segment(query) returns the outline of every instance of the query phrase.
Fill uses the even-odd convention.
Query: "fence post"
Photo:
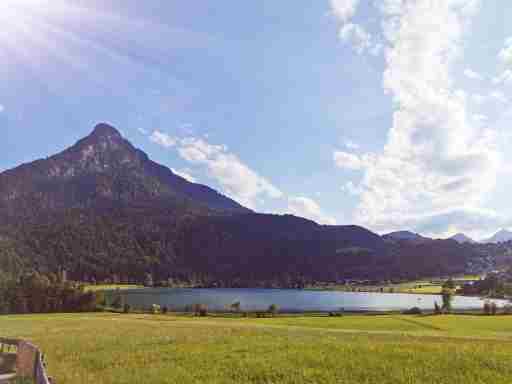
[[[37,348],[35,355],[35,360],[33,370],[33,377],[36,383],[37,384],[39,383],[38,377],[39,371],[39,366],[41,358],[41,354],[39,350]]]
[[[37,364],[36,353],[36,349],[30,344],[24,341],[20,341],[18,345],[16,363],[16,372],[18,376],[23,377],[27,377],[32,378],[34,374],[34,368]]]

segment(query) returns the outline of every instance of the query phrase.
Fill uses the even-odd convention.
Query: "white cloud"
[[[380,0],[375,0],[375,6],[379,7],[381,11],[384,15],[391,16],[393,16],[400,15],[402,12],[405,1],[406,0],[388,0],[384,1]]]
[[[477,80],[483,80],[483,76],[478,73],[474,71],[469,68],[466,68],[463,73],[467,78]]]
[[[332,13],[343,23],[348,22],[354,15],[356,11],[359,4],[359,0],[330,0],[330,4]]]
[[[419,232],[428,236],[436,236],[445,237],[462,232],[476,239],[480,238],[487,237],[489,233],[495,232],[497,228],[507,227],[511,221],[491,210],[470,208],[468,209],[462,209],[450,210],[429,215],[416,219],[410,221],[409,225]]]
[[[479,106],[485,103],[492,102],[497,102],[501,104],[507,104],[509,103],[509,99],[507,97],[503,92],[498,90],[493,90],[495,91],[492,91],[486,95],[478,94],[471,94],[470,98],[472,102]]]
[[[359,4],[359,0],[330,0],[331,13],[335,16],[340,26],[338,33],[338,36],[340,40],[351,45],[356,52],[360,54],[367,52],[374,56],[379,55],[383,49],[383,44],[379,42],[374,42],[371,34],[361,25],[350,22],[357,10]]]
[[[283,193],[276,187],[245,164],[234,154],[228,151],[227,147],[223,145],[215,145],[208,142],[202,138],[191,137],[181,138],[176,138],[159,131],[154,131],[149,140],[166,148],[171,148],[175,147],[179,155],[185,160],[195,165],[205,167],[210,177],[214,178],[220,185],[224,193],[236,200],[247,207],[254,209],[258,202],[267,197],[275,199],[283,197]]]
[[[320,207],[317,202],[312,199],[305,197],[288,197],[288,212],[297,216],[304,217],[312,220],[318,223],[322,224],[335,225],[336,221],[334,218],[329,216],[324,213]]]
[[[196,164],[200,164],[206,166],[211,176],[215,178],[223,188],[226,193],[244,205],[253,209],[259,199],[264,196],[272,198],[279,198],[283,196],[282,192],[268,181],[246,165],[235,155],[227,151],[226,146],[213,145],[200,138],[186,138],[181,141],[178,151],[181,156],[186,160]]]
[[[499,52],[498,56],[501,61],[506,64],[512,64],[512,37],[508,37],[505,41],[504,47]]]
[[[489,96],[490,98],[501,103],[506,104],[510,101],[508,99],[503,92],[499,91],[494,91],[489,94]]]
[[[0,113],[4,112],[5,111],[5,107],[1,104],[0,105]]]
[[[360,145],[349,139],[345,139],[344,142],[344,146],[349,149],[359,149],[360,147]]]
[[[177,175],[192,183],[196,183],[197,181],[197,179],[191,175],[189,171],[185,170],[178,170],[174,168],[171,168],[172,172]]]
[[[495,132],[483,128],[472,120],[467,107],[468,98],[464,92],[455,88],[451,73],[452,65],[461,54],[463,34],[470,25],[471,17],[478,8],[478,2],[473,0],[419,0],[415,1],[383,0],[380,5],[385,17],[383,30],[390,46],[386,51],[386,67],[383,79],[384,90],[391,95],[396,106],[390,131],[382,153],[361,155],[340,151],[334,152],[334,162],[342,168],[364,171],[360,199],[354,217],[357,222],[377,230],[389,230],[406,226],[413,229],[441,215],[456,220],[462,219],[462,215],[450,215],[449,212],[475,210],[484,196],[494,186],[501,159],[497,147]]]
[[[496,77],[492,80],[494,84],[507,84],[512,82],[512,70],[506,69],[508,70],[503,71],[500,75]]]
[[[140,127],[136,129],[143,135],[148,135],[149,133],[149,131],[143,128]]]
[[[350,182],[345,183],[341,188],[342,191],[349,194],[353,196],[360,196],[363,192],[363,188],[360,186],[356,186],[352,181],[348,181]]]
[[[486,100],[486,97],[480,94],[475,94],[471,95],[471,97],[472,101],[476,104],[479,105],[483,104]]]
[[[484,122],[488,120],[488,116],[481,114],[473,114],[472,116],[473,120],[477,121],[478,122]]]
[[[351,23],[347,23],[340,29],[339,33],[339,37],[343,42],[351,43],[357,53],[361,54],[367,50],[371,48],[371,36],[364,28],[359,25]]]
[[[157,144],[166,148],[170,148],[175,146],[176,144],[176,139],[173,137],[165,133],[159,131],[155,131],[151,134],[150,139],[153,143]]]
[[[364,170],[372,164],[373,160],[373,156],[368,154],[361,156],[343,151],[335,151],[333,155],[334,162],[339,168],[351,170]]]
[[[208,174],[220,184],[224,193],[236,200],[246,207],[254,209],[264,198],[279,199],[285,198],[287,203],[287,213],[307,218],[323,224],[335,224],[336,220],[323,212],[318,203],[314,200],[303,196],[293,197],[287,197],[280,190],[241,161],[235,154],[231,153],[225,145],[215,145],[210,143],[203,138],[195,137],[176,138],[160,131],[154,131],[150,137],[151,141],[163,147],[175,149],[183,159],[194,165],[205,167]],[[174,173],[192,182],[197,181],[190,174],[190,170],[178,170],[171,168]]]

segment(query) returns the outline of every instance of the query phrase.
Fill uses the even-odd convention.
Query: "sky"
[[[0,0],[0,171],[54,154],[90,133],[96,123],[107,122],[118,128],[124,136],[154,159],[191,181],[209,185],[259,212],[296,214],[324,224],[357,224],[379,233],[407,229],[439,238],[463,232],[478,239],[512,225],[512,205],[508,194],[512,187],[512,80],[512,3],[508,0],[263,0],[250,2],[155,0]]]

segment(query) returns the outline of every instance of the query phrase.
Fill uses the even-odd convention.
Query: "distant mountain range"
[[[447,239],[449,240],[454,240],[461,244],[475,244],[479,243],[484,244],[497,244],[512,241],[512,232],[507,230],[501,230],[491,237],[480,241],[477,241],[466,235],[462,233],[458,233],[455,235]],[[426,237],[414,232],[406,230],[397,231],[382,235],[382,238],[389,241],[424,241],[433,240],[432,238]]]
[[[500,231],[496,233],[496,234],[489,238],[481,241],[483,243],[500,243],[507,242],[512,240],[512,232],[507,230],[500,230]]]
[[[337,281],[348,278],[381,279],[441,275],[464,272],[468,265],[487,266],[491,261],[479,262],[479,258],[488,254],[473,246],[445,240],[434,240],[406,231],[392,233],[382,237],[364,228],[356,226],[323,226],[309,220],[289,215],[258,214],[207,186],[188,182],[166,167],[156,163],[129,142],[113,127],[107,124],[98,124],[92,133],[61,153],[0,173],[0,270],[12,273],[29,270],[53,273],[65,268],[71,278],[78,280],[101,280],[117,278],[124,281],[143,281],[149,272],[155,280],[173,280],[218,286],[298,286],[315,281]]]
[[[497,244],[512,241],[512,232],[507,230],[501,230],[489,238],[478,241],[476,241],[469,237],[461,233],[454,235],[450,239],[454,240],[460,243],[469,243],[476,244],[474,243],[491,244]]]

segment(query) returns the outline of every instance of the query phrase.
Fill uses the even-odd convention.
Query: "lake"
[[[232,303],[241,302],[241,311],[266,311],[271,304],[277,305],[280,311],[291,312],[338,311],[342,308],[347,311],[398,311],[418,307],[424,310],[433,310],[435,301],[442,306],[442,298],[438,295],[427,295],[388,293],[364,293],[329,291],[317,291],[282,289],[192,289],[170,288],[121,289],[122,302],[128,304],[134,309],[148,309],[154,304],[165,306],[174,311],[182,311],[194,304],[206,304],[209,311],[225,311]],[[453,302],[453,308],[459,310],[482,309],[484,300],[474,297],[455,296]],[[108,291],[106,295],[107,303],[111,303],[115,291]],[[507,301],[495,300],[498,306],[503,306]]]

